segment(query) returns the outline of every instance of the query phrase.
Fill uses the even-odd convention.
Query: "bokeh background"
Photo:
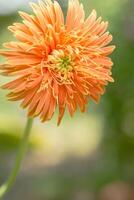
[[[116,50],[112,56],[114,62],[113,75],[116,83],[108,85],[106,94],[102,97],[99,105],[90,102],[88,112],[85,114],[77,113],[73,119],[66,115],[60,127],[56,127],[56,117],[48,123],[42,124],[37,120],[35,120],[33,129],[29,144],[29,150],[22,166],[21,172],[13,188],[5,198],[5,200],[98,200],[134,200],[134,0],[110,0],[106,1],[94,0],[80,0],[83,2],[87,16],[94,7],[100,16],[109,21],[109,28],[114,38],[113,42],[116,46]],[[21,139],[21,135],[26,121],[26,111],[21,110],[18,103],[12,103],[7,101],[5,97],[6,92],[0,90],[0,184],[8,177],[12,168],[18,147]],[[11,40],[13,36],[7,31],[7,26],[20,19],[16,10],[29,10],[28,4],[29,0],[0,0],[0,47],[2,43]],[[58,0],[66,13],[67,7],[67,0]],[[0,85],[7,80],[2,77],[0,77]]]

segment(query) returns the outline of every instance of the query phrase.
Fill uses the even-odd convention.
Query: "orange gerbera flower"
[[[97,19],[96,12],[94,9],[90,15],[86,20],[83,7],[78,0],[69,0],[68,12],[67,13],[66,22],[64,22],[64,17],[60,6],[57,1],[52,2],[51,0],[41,0],[38,4],[30,3],[34,13],[34,16],[23,12],[18,12],[23,19],[23,23],[15,23],[11,26],[9,28],[14,34],[18,41],[6,43],[3,45],[8,49],[0,51],[0,54],[6,57],[6,63],[0,66],[3,75],[10,76],[17,76],[18,78],[3,86],[3,88],[11,90],[11,94],[8,94],[9,100],[15,101],[22,100],[21,106],[24,108],[28,107],[28,115],[31,117],[39,116],[43,122],[51,119],[57,106],[59,109],[58,125],[61,121],[66,107],[72,117],[78,106],[83,113],[87,103],[90,98],[98,102],[99,98],[104,92],[104,88],[109,81],[112,82],[111,72],[112,62],[108,55],[112,53],[115,47],[113,46],[106,46],[112,41],[112,36],[107,32],[105,33],[108,23],[102,21],[101,17]]]

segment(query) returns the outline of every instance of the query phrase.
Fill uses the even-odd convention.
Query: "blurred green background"
[[[108,85],[106,94],[102,97],[99,105],[90,102],[88,113],[84,114],[77,113],[73,119],[66,115],[60,127],[56,127],[56,118],[48,123],[42,124],[37,120],[35,120],[33,131],[30,141],[29,151],[23,164],[21,172],[14,187],[5,198],[5,200],[98,200],[134,200],[134,0],[110,0],[106,1],[94,0],[82,0],[87,14],[88,15],[94,7],[100,16],[109,21],[109,29],[114,38],[113,42],[116,46],[116,50],[112,56],[114,62],[113,75],[116,83]],[[21,110],[18,103],[12,103],[7,101],[5,97],[6,91],[0,91],[0,184],[4,181],[11,171],[18,146],[20,142],[22,130],[25,124],[26,111]],[[19,10],[28,10],[27,4],[29,0],[0,0],[0,47],[4,41],[9,41],[13,38],[7,30],[7,26],[20,19],[16,11]],[[65,11],[67,7],[67,0],[58,0]],[[0,85],[7,79],[0,77]]]

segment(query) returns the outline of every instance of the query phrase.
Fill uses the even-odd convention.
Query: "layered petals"
[[[64,115],[65,110],[67,109],[71,117],[79,107],[81,112],[85,112],[88,101],[92,98],[95,102],[99,102],[100,97],[105,91],[105,87],[108,83],[114,81],[111,75],[111,69],[113,64],[109,56],[114,51],[115,47],[113,45],[107,46],[112,40],[112,36],[108,31],[107,33],[108,22],[104,22],[101,17],[97,18],[97,14],[94,9],[86,20],[83,5],[77,0],[69,0],[67,15],[66,19],[65,19],[61,8],[57,1],[52,2],[51,0],[39,0],[38,4],[30,3],[33,11],[32,15],[22,12],[18,12],[23,20],[22,23],[14,23],[9,29],[18,41],[9,42],[4,44],[5,49],[0,50],[0,55],[4,56],[6,59],[5,63],[1,64],[0,67],[1,74],[5,76],[14,76],[15,79],[1,87],[9,90],[8,99],[12,101],[16,101],[21,100],[21,108],[28,108],[28,116],[33,117],[39,116],[42,122],[50,120],[58,107],[59,112],[58,121],[58,125],[59,125]]]

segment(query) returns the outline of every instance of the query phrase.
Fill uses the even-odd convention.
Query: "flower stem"
[[[20,145],[20,150],[19,148],[18,154],[16,158],[15,164],[10,176],[9,177],[7,181],[0,187],[0,200],[2,200],[2,199],[4,196],[10,189],[14,183],[21,167],[21,164],[25,155],[27,148],[28,144],[28,140],[31,130],[33,122],[33,119],[32,118],[28,118],[27,123],[25,128],[23,137]]]

